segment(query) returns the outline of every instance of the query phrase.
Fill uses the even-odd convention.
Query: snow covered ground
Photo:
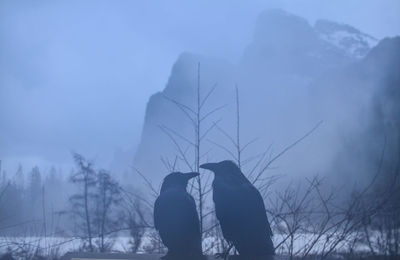
[[[68,252],[78,251],[84,242],[80,238],[66,237],[0,237],[0,252],[4,253],[8,250],[16,251],[17,250],[25,250],[33,252],[37,249],[39,249],[41,253],[57,253],[57,255],[62,255]],[[279,254],[288,254],[291,250],[296,255],[302,255],[310,246],[317,236],[316,234],[297,234],[293,237],[293,241],[284,234],[275,234],[273,240],[275,245],[280,245],[276,253]],[[131,238],[123,236],[115,237],[115,240],[113,246],[113,251],[118,252],[130,252],[130,245]],[[318,253],[325,251],[329,249],[329,238],[326,236],[322,236],[313,246],[309,251],[309,254]],[[206,252],[211,255],[217,253],[217,248],[212,246],[217,241],[212,237],[204,238],[203,247],[205,249],[211,249]],[[152,240],[150,236],[145,236],[138,251],[141,254],[146,253],[150,247],[154,249],[154,244],[151,246]],[[344,240],[337,245],[334,252],[347,252],[350,250],[348,240]],[[368,247],[357,246],[355,251],[367,251]]]

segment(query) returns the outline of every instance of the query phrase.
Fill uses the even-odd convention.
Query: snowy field
[[[23,250],[33,252],[38,249],[40,253],[51,254],[60,256],[68,252],[75,252],[79,250],[83,243],[83,242],[80,238],[66,237],[0,237],[0,251],[3,253],[9,250],[14,251]],[[315,244],[314,242],[317,235],[307,234],[297,234],[292,239],[286,235],[276,234],[273,238],[274,244],[280,246],[275,253],[285,255],[291,252],[295,255],[303,255],[308,249],[310,254],[325,252],[329,249],[330,243],[328,237],[321,237]],[[113,241],[112,251],[117,252],[130,253],[131,243],[131,238],[129,237],[120,236],[114,238]],[[212,237],[204,238],[203,249],[206,250],[206,254],[212,255],[217,253],[216,243],[216,239]],[[152,240],[150,236],[145,236],[137,253],[141,254],[145,253],[149,253],[149,248],[154,248],[154,240]],[[349,240],[343,241],[336,246],[334,252],[349,252]],[[368,251],[367,247],[358,246],[355,251]],[[314,246],[310,249],[311,244]]]

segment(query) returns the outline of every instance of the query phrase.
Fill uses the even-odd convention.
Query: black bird
[[[264,202],[260,193],[245,176],[234,162],[230,161],[222,161],[218,163],[205,163],[199,167],[213,171],[215,176],[212,184],[213,188],[213,199],[215,206],[216,216],[220,223],[224,238],[232,245],[233,244],[243,259],[271,259],[274,254],[274,247],[271,239],[272,233],[266,213]],[[229,254],[229,250],[220,255],[225,257]]]
[[[12,255],[11,253],[7,253],[3,254],[0,258],[0,260],[15,260],[15,259]]]
[[[203,259],[199,219],[194,198],[185,190],[190,179],[199,175],[199,173],[193,172],[187,173],[173,172],[164,178],[159,197],[156,199],[154,207],[154,224],[159,233],[163,243],[168,248],[168,252],[162,259],[180,259],[184,260],[191,259]]]

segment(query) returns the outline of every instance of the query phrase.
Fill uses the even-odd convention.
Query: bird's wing
[[[224,233],[225,238],[229,240],[232,232],[236,232],[238,228],[238,223],[242,223],[239,228],[243,228],[250,232],[266,232],[270,237],[272,234],[266,213],[266,212],[264,203],[260,193],[254,186],[245,184],[239,186],[233,187],[229,185],[219,184],[214,189],[213,197],[215,204],[217,217],[221,223],[221,227]]]
[[[270,237],[271,236],[273,235],[267,215],[265,205],[262,197],[260,193],[255,187],[251,185],[248,189],[249,189],[249,200],[254,202],[254,204],[250,203],[249,204],[249,211],[252,212],[255,221],[259,222],[261,226],[262,224],[262,229],[267,231]]]
[[[158,197],[155,203],[154,212],[154,221],[155,227],[159,232],[164,244],[168,247],[181,247],[196,240],[200,240],[200,234],[199,221],[197,213],[195,201],[187,192],[177,191],[168,191]]]
[[[154,225],[156,230],[159,230],[160,226],[160,222],[162,219],[163,203],[161,202],[160,201],[160,197],[158,197],[155,202],[154,206],[153,215],[154,221]],[[161,205],[159,204],[161,203]]]
[[[268,220],[263,200],[261,195],[255,187],[248,184],[244,184],[232,186],[232,185],[221,184],[214,188],[214,199],[217,217],[220,223],[225,239],[232,242],[240,254],[249,254],[253,253],[260,254],[273,254],[274,250],[271,238],[272,234]]]
[[[239,198],[238,193],[233,187],[221,182],[214,181],[213,186],[213,199],[215,206],[216,216],[220,224],[223,235],[225,239],[231,242],[234,241],[235,236],[235,232],[238,221],[237,216],[238,212],[242,212],[241,206],[237,203]]]

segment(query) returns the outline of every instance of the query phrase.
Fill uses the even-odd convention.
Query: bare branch
[[[201,102],[200,106],[200,110],[202,108],[208,99],[215,90],[218,84],[216,83],[215,83],[206,95]]]
[[[145,182],[152,192],[154,197],[157,197],[159,194],[153,186],[151,182],[147,179],[148,178],[144,176],[138,169],[133,166],[131,166],[134,170]]]
[[[163,126],[159,125],[159,128],[163,131],[168,131],[181,139],[186,142],[192,145],[193,146],[195,146],[195,144],[187,138],[180,134],[174,130],[166,126]]]
[[[218,123],[222,121],[222,119],[220,119],[215,122],[213,122],[213,123],[204,133],[200,138],[200,140],[204,139],[212,129],[216,127]]]
[[[226,107],[228,105],[223,105],[218,107],[217,107],[207,113],[202,117],[201,116],[200,121],[203,121],[210,116],[220,110]]]
[[[242,152],[250,145],[254,143],[259,140],[259,138],[255,138],[251,140],[243,146],[240,150]]]
[[[190,113],[192,113],[194,117],[196,115],[195,111],[188,106],[181,103],[164,95],[164,99],[165,98],[169,101],[176,105],[187,117],[193,124],[195,124],[195,120],[194,119]]]
[[[219,144],[211,140],[206,140],[209,142],[220,148],[232,156],[232,159],[233,157],[236,161],[237,159],[234,153],[232,152],[227,148],[222,145]]]
[[[310,135],[321,125],[323,121],[320,121],[309,131],[303,136],[297,140],[293,143],[288,146],[279,153],[268,162],[259,173],[252,183],[254,184],[259,178],[268,168],[273,162],[279,158],[288,151],[299,143]]]

